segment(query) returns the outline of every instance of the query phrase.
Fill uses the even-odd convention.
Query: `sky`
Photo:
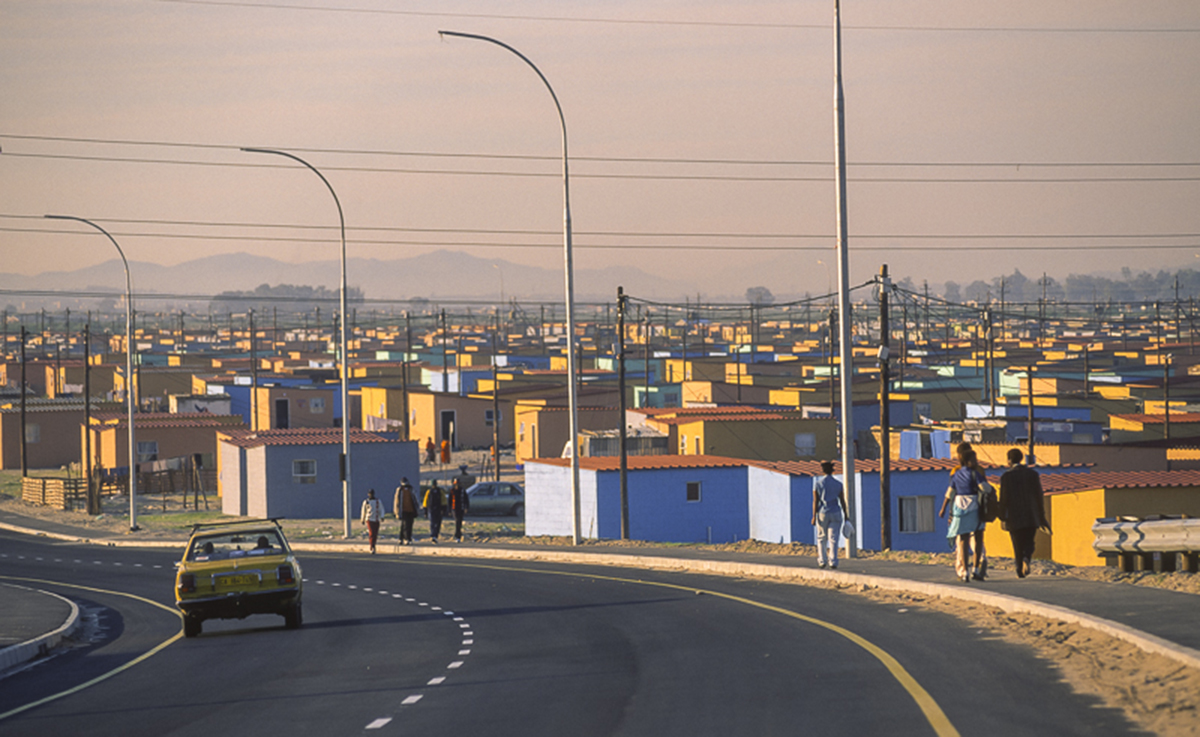
[[[437,35],[444,29],[492,36],[523,52],[554,85],[568,128],[576,268],[626,266],[692,285],[697,296],[717,297],[764,285],[778,296],[823,293],[836,284],[832,3],[803,0],[606,0],[583,3],[550,2],[263,0],[2,0],[0,4],[0,272],[31,274],[98,264],[115,256],[110,244],[84,226],[42,219],[47,212],[95,219],[115,235],[130,259],[167,265],[224,253],[247,252],[293,262],[332,260],[338,253],[337,211],[328,190],[310,171],[281,157],[240,152],[239,147],[277,148],[302,156],[326,175],[344,210],[350,256],[394,260],[447,248],[504,263],[562,267],[561,134],[552,98],[529,66],[499,46]],[[1200,267],[1200,5],[1190,0],[1130,2],[846,1],[842,9],[851,282],[867,281],[886,262],[892,274],[934,287],[1021,271],[1030,276]]]

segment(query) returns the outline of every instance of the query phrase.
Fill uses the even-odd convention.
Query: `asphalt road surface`
[[[59,593],[81,604],[86,622],[73,646],[0,681],[0,733],[6,737],[184,735],[433,735],[449,730],[467,735],[1004,735],[1134,735],[1119,713],[1073,693],[1031,654],[946,615],[876,603],[836,592],[767,582],[612,569],[359,555],[303,556],[305,625],[297,631],[284,630],[282,617],[259,615],[242,620],[206,621],[201,637],[185,640],[172,605],[174,551],[104,548],[41,540],[0,532],[0,579]]]

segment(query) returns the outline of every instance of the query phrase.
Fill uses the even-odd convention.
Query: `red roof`
[[[1041,474],[1043,490],[1048,493],[1068,493],[1102,488],[1109,489],[1130,489],[1176,487],[1200,487],[1200,470],[1179,470],[1175,471],[1105,471],[1074,474],[1069,473]]]
[[[260,430],[256,432],[248,429],[219,430],[218,440],[243,448],[251,448],[264,446],[293,445],[297,446],[338,444],[342,443],[342,431],[338,428],[297,428],[289,429]],[[352,427],[349,431],[349,439],[351,443],[367,443],[400,442],[376,433],[369,432]]]
[[[627,457],[627,466],[629,470],[644,470],[698,468],[738,468],[752,465],[750,461],[719,456],[675,455],[634,456]],[[599,471],[619,471],[619,457],[582,457],[580,459],[580,469]],[[570,458],[541,458],[532,459],[526,462],[565,467],[569,467]]]

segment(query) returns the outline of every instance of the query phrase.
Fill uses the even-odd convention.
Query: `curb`
[[[72,601],[57,594],[14,584],[0,583],[0,585],[32,591],[62,600],[70,606],[70,613],[64,623],[56,629],[33,639],[0,649],[0,673],[39,657],[45,656],[66,637],[70,636],[79,626],[80,614],[78,606]]]
[[[602,553],[577,553],[548,550],[516,550],[504,549],[410,547],[390,555],[532,561],[697,573],[735,577],[764,578],[796,583],[830,583],[920,594],[940,598],[955,599],[994,607],[1009,613],[1025,613],[1087,627],[1135,646],[1144,651],[1166,657],[1188,667],[1200,670],[1200,650],[1186,647],[1117,622],[1053,605],[1004,594],[953,586],[880,576],[735,561],[697,560],[644,555],[621,555]],[[0,522],[0,528],[17,533],[112,547],[180,548],[181,542],[175,541],[94,540],[80,536],[46,532]],[[325,553],[365,553],[369,549],[366,543],[301,543],[289,544],[295,551]]]

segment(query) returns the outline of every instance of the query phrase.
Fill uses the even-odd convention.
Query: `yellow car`
[[[287,627],[294,629],[301,625],[302,573],[298,562],[292,553],[278,521],[267,520],[195,525],[182,560],[177,564],[176,603],[183,614],[185,637],[200,635],[204,619],[241,619],[253,614],[278,614],[283,616]]]

